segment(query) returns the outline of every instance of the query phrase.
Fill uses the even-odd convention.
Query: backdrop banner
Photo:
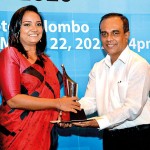
[[[6,0],[0,0],[0,52],[4,47],[8,46],[8,33],[10,20],[14,12],[21,7],[32,4],[38,8],[42,15],[44,19],[44,24],[47,35],[47,45],[46,52],[61,72],[61,64],[64,64],[68,74],[74,81],[78,83],[78,97],[81,98],[85,94],[86,87],[88,80],[88,75],[93,66],[95,62],[99,61],[105,57],[105,54],[101,45],[99,37],[99,22],[102,16],[107,13],[111,12],[115,12],[122,13],[128,17],[130,25],[130,36],[129,45],[131,49],[145,58],[150,63],[150,10],[149,8],[150,4],[150,0],[138,0],[134,1],[126,0],[114,0],[116,1],[108,0],[87,0],[83,1],[79,0],[12,0],[14,1]],[[102,132],[97,129],[83,129],[75,127],[65,129],[59,129],[59,141],[58,150],[102,150]],[[63,96],[65,90],[61,89],[61,95]],[[1,97],[0,102],[1,104]]]

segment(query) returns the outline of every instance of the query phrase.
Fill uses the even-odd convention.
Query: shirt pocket
[[[120,99],[121,102],[124,102],[126,98],[127,91],[128,83],[125,81],[120,82],[122,81],[118,82],[118,92]]]

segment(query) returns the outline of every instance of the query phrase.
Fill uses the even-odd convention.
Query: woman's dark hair
[[[123,14],[117,13],[109,13],[105,15],[101,18],[100,23],[101,26],[101,22],[106,19],[113,17],[118,17],[122,20],[123,24],[123,28],[124,32],[125,33],[129,31],[129,22],[127,18],[127,16],[126,18]]]
[[[23,46],[20,41],[20,28],[22,23],[22,19],[26,11],[30,11],[34,12],[40,16],[38,17],[40,17],[43,29],[43,32],[41,40],[37,43],[36,47],[36,51],[39,58],[43,61],[43,59],[41,55],[42,53],[43,55],[46,47],[47,42],[46,37],[46,32],[45,32],[43,19],[39,12],[38,13],[38,9],[34,6],[32,5],[28,5],[28,6],[23,7],[17,10],[13,15],[11,19],[9,28],[8,45],[16,48],[17,48],[19,52],[20,52],[26,56],[28,58],[27,54]]]

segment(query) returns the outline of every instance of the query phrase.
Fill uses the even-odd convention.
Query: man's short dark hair
[[[113,17],[118,17],[122,20],[123,24],[124,33],[128,32],[129,30],[129,22],[127,18],[127,17],[122,14],[118,13],[109,13],[103,16],[102,17],[100,21],[100,26],[101,24],[101,22],[106,19]]]

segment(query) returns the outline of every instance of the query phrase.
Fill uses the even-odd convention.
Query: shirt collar
[[[122,52],[116,61],[120,60],[124,63],[126,63],[128,59],[129,55],[129,51],[130,51],[128,44],[126,47]],[[107,53],[105,60],[106,65],[109,67],[111,66],[111,59],[109,55]]]

